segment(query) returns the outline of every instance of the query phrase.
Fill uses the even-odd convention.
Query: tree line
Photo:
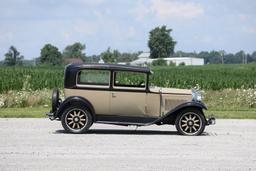
[[[55,45],[49,44],[44,45],[40,52],[40,56],[36,58],[35,57],[34,64],[37,65],[51,65],[55,66],[57,65],[61,65],[74,62],[87,62],[96,63],[100,61],[102,59],[104,62],[109,63],[120,63],[118,62],[128,63],[138,58],[136,57],[142,52],[136,52],[132,53],[128,52],[120,52],[116,49],[106,48],[108,49],[104,51],[98,55],[93,55],[89,56],[84,53],[86,47],[85,44],[79,43],[81,42],[76,42],[76,43],[66,46],[62,53]],[[11,46],[8,51],[5,55],[4,60],[2,64],[7,66],[24,65],[24,56],[20,55],[20,52],[13,46]]]
[[[244,63],[244,64],[256,61],[256,51],[250,54],[243,51],[242,50],[236,53],[228,53],[223,50],[217,51],[214,50],[209,52],[207,51],[196,52],[192,52],[174,51],[177,41],[175,41],[171,35],[172,29],[169,29],[165,26],[153,28],[149,33],[148,46],[150,50],[150,58],[156,58],[179,57],[193,57],[204,58],[206,64],[227,64]],[[93,55],[89,56],[85,54],[86,45],[77,41],[76,43],[66,46],[62,52],[55,46],[51,44],[47,44],[42,47],[40,54],[40,56],[35,59],[35,65],[60,65],[75,62],[98,62],[102,60],[106,63],[124,63],[128,64],[132,61],[137,59],[138,55],[143,51],[133,52],[134,53],[126,52],[120,52],[116,49],[107,48],[107,49],[98,55]],[[24,56],[13,46],[11,46],[8,51],[5,55],[3,64],[8,66],[23,65],[24,60]],[[164,61],[159,60],[160,64]]]

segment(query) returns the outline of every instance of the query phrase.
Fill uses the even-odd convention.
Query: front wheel
[[[64,129],[68,132],[73,133],[85,133],[89,128],[92,124],[92,117],[89,111],[84,108],[78,107],[71,107],[67,109],[66,109],[63,114],[61,118],[62,125]]]
[[[206,123],[205,118],[203,114],[200,110],[194,109],[187,109],[183,111],[178,115],[178,116],[175,123],[177,131],[181,134],[184,135],[192,136],[199,135],[204,131]]]

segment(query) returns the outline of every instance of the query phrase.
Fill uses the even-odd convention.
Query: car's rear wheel
[[[178,116],[175,123],[177,131],[181,134],[184,135],[192,136],[199,135],[204,131],[205,127],[206,124],[204,115],[203,114],[200,110],[194,109],[187,109],[183,111],[178,115]]]
[[[76,107],[71,107],[67,109],[66,109],[63,114],[61,118],[62,125],[64,129],[68,132],[73,133],[85,133],[89,128],[92,124],[92,117],[90,113],[86,108]]]

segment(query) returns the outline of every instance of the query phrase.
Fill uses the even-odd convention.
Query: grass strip
[[[36,108],[32,107],[34,108],[0,108],[0,118],[42,118],[46,117],[45,112],[49,112],[51,110],[48,108]]]

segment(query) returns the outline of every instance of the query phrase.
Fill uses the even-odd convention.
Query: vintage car
[[[201,102],[201,96],[199,92],[192,90],[170,88],[150,87],[150,76],[152,73],[150,69],[146,67],[140,67],[124,65],[108,64],[70,64],[65,67],[64,84],[64,93],[65,99],[63,102],[59,97],[59,91],[55,89],[52,95],[52,108],[51,112],[47,113],[48,117],[52,120],[56,119],[61,121],[63,127],[67,132],[74,133],[83,133],[87,131],[93,123],[103,123],[107,124],[145,126],[154,124],[159,125],[168,124],[175,125],[178,132],[183,135],[200,135],[204,130],[206,125],[215,124],[215,117],[206,118],[202,110],[207,109],[205,104]],[[166,78],[162,78],[164,82]]]

